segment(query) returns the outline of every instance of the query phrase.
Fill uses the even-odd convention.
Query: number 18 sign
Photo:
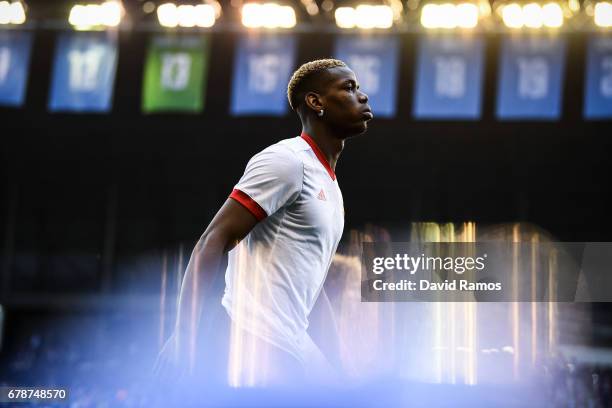
[[[414,105],[414,117],[425,119],[479,119],[481,110],[481,94],[483,63],[483,43],[482,38],[474,36],[460,37],[445,35],[432,36],[428,35],[420,38]]]

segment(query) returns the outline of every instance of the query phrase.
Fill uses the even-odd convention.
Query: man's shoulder
[[[279,173],[289,174],[293,173],[303,175],[304,160],[302,152],[308,147],[306,142],[300,137],[281,140],[274,144],[267,147],[253,156],[249,162],[248,166],[259,171],[271,171]],[[302,141],[306,146],[305,148],[302,144]]]
[[[263,150],[266,151],[275,152],[282,155],[285,154],[292,153],[296,158],[300,158],[299,153],[303,151],[308,150],[309,146],[303,139],[302,137],[298,136],[297,137],[289,138],[281,140]]]
[[[293,162],[303,164],[303,152],[308,150],[308,144],[300,137],[295,137],[281,140],[278,142],[265,148],[253,156],[251,160],[274,160],[274,159],[285,162]]]

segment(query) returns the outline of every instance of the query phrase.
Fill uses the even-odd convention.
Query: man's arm
[[[165,371],[172,368],[168,366],[184,364],[193,360],[189,356],[193,355],[196,335],[205,295],[210,292],[211,287],[219,270],[223,256],[241,241],[254,227],[258,221],[256,217],[242,205],[233,199],[228,198],[211,222],[195,246],[188,264],[183,280],[179,298],[175,332],[163,349],[156,365],[156,372]]]

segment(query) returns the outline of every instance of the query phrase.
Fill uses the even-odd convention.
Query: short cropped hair
[[[300,66],[293,74],[289,82],[287,90],[287,95],[290,106],[295,112],[304,100],[305,93],[311,91],[313,86],[312,79],[318,76],[316,75],[330,68],[341,67],[346,67],[346,65],[343,61],[335,59],[321,59],[317,60],[311,61]]]

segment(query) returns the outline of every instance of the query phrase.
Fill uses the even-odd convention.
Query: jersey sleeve
[[[244,206],[259,220],[274,213],[283,206],[294,201],[301,191],[303,180],[303,164],[293,152],[284,147],[273,146],[257,154],[248,162],[245,172],[230,194],[230,198],[234,199]]]

